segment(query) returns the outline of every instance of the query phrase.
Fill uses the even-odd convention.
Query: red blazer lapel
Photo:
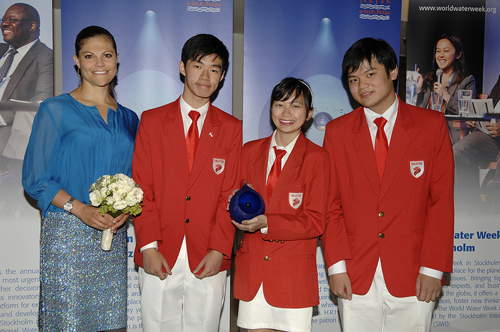
[[[253,164],[248,167],[247,174],[253,174],[251,179],[243,179],[248,184],[252,184],[253,188],[261,195],[266,205],[266,212],[268,208],[267,204],[268,200],[266,186],[267,177],[266,179],[269,148],[272,136],[262,141],[262,142],[255,155],[262,156],[261,158],[253,158]]]
[[[212,155],[212,150],[217,140],[220,126],[220,121],[215,110],[210,103],[206,118],[204,122],[202,130],[196,151],[192,170],[191,174],[189,178],[189,186],[194,183],[202,171],[205,163],[210,162],[208,163],[213,164],[213,159],[208,158]],[[187,161],[187,151],[186,153],[186,163]]]
[[[409,130],[415,125],[406,106],[400,99],[399,101],[399,108],[389,147],[382,183],[379,199],[381,200],[387,192],[397,173],[400,167],[408,167],[408,172],[410,172],[410,165],[402,165],[403,159],[412,140],[412,137]]]
[[[289,187],[292,183],[297,177],[299,173],[300,167],[302,166],[304,155],[306,148],[306,140],[302,132],[299,136],[290,156],[288,158],[277,181],[270,202],[269,200],[268,209],[266,209],[266,213],[272,212],[276,207]]]
[[[171,149],[181,171],[185,182],[188,183],[189,179],[189,175],[186,143],[185,139],[184,128],[180,107],[180,97],[172,104],[170,109],[166,112],[164,129],[163,134],[168,138],[164,141],[169,141],[171,145]],[[168,151],[164,151],[165,155],[164,158],[173,158]]]
[[[353,126],[353,145],[359,160],[360,165],[364,171],[366,176],[374,191],[378,194],[380,191],[380,183],[376,161],[372,142],[369,130],[364,113],[364,109],[361,107],[353,112],[359,112]]]

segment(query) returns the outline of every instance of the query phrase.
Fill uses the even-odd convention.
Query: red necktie
[[[189,168],[190,174],[193,165],[195,153],[199,139],[199,135],[198,130],[197,121],[200,116],[200,113],[196,111],[190,111],[188,115],[193,120],[187,134],[186,139],[187,152]]]
[[[268,176],[267,183],[267,196],[269,201],[273,191],[276,183],[279,176],[280,175],[282,166],[281,165],[281,161],[283,157],[286,153],[286,150],[280,150],[275,147],[274,145],[274,149],[276,157],[275,161],[272,167]]]
[[[382,181],[388,149],[388,141],[384,129],[384,127],[387,122],[386,118],[380,117],[374,120],[374,122],[378,128],[376,135],[375,142],[375,155],[379,176],[380,182]]]

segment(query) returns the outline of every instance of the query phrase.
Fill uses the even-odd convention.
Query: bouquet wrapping
[[[133,179],[124,174],[119,173],[114,175],[102,175],[95,183],[91,185],[89,197],[91,205],[99,208],[99,212],[103,215],[107,213],[114,217],[116,217],[123,213],[127,213],[133,216],[139,215],[142,211],[141,205],[143,198],[143,192]],[[110,251],[113,235],[109,229],[103,231],[101,242],[101,250]]]

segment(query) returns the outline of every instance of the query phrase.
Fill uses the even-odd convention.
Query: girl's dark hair
[[[303,97],[307,113],[313,108],[313,99],[312,90],[309,85],[303,80],[291,77],[287,77],[275,86],[271,94],[270,107],[271,127],[276,131],[276,127],[272,119],[272,106],[275,101],[284,101],[292,97],[294,101],[295,100],[302,95]],[[302,125],[302,132],[304,133],[310,128],[312,121],[312,117]]]
[[[455,55],[461,55],[454,63],[454,71],[455,75],[453,80],[451,84],[462,81],[466,75],[466,71],[465,56],[462,43],[459,37],[452,33],[444,33],[435,42],[432,60],[432,68],[424,77],[423,87],[428,89],[431,88],[435,81],[437,80],[436,71],[439,68],[437,64],[436,57],[436,51],[438,42],[443,39],[447,39],[451,43],[455,49]]]
[[[117,49],[115,40],[113,36],[109,31],[104,28],[97,26],[88,26],[80,31],[77,36],[75,42],[75,53],[77,57],[78,57],[82,47],[85,43],[87,39],[95,37],[103,37],[108,39],[111,43],[113,47],[116,54],[117,54]],[[116,100],[116,94],[114,89],[117,84],[117,76],[109,83],[108,88],[109,94]]]

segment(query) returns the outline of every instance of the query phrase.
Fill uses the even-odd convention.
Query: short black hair
[[[40,17],[38,11],[32,6],[28,4],[24,3],[16,3],[12,5],[8,8],[15,6],[22,8],[24,12],[26,15],[26,19],[29,21],[35,22],[37,26],[37,30],[36,30],[39,34],[40,26]]]
[[[384,66],[387,74],[389,77],[391,71],[397,68],[398,64],[398,60],[396,54],[393,49],[385,40],[372,38],[369,37],[361,39],[354,43],[347,51],[344,56],[342,64],[342,69],[343,77],[347,78],[349,74],[357,70],[366,59],[370,64],[374,58],[379,63]]]
[[[271,95],[270,104],[270,109],[271,125],[274,131],[276,127],[272,119],[272,106],[275,101],[285,101],[292,97],[294,101],[295,100],[302,95],[304,100],[305,107],[307,112],[306,117],[308,112],[313,108],[313,99],[312,90],[308,83],[301,79],[290,77],[285,78],[274,87]],[[305,122],[302,126],[302,132],[305,133],[309,128],[312,122],[310,118],[310,120]]]
[[[216,37],[210,34],[199,34],[194,36],[187,40],[182,49],[181,60],[187,67],[187,60],[198,60],[206,56],[210,55],[214,55],[222,60],[222,72],[223,74],[227,72],[229,65],[229,53],[225,45]]]

